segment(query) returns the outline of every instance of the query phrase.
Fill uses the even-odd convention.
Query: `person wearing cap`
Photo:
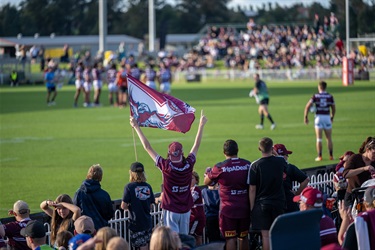
[[[86,215],[92,218],[94,222],[95,227],[96,231],[102,227],[108,226],[108,221],[114,216],[114,211],[112,201],[110,196],[108,192],[102,189],[100,182],[102,181],[103,175],[103,171],[102,167],[98,164],[93,164],[89,169],[87,173],[86,178],[82,183],[79,189],[77,190],[73,199],[74,204],[78,206],[82,210],[82,215]]]
[[[333,96],[326,92],[327,83],[321,80],[318,85],[318,89],[319,93],[314,94],[307,103],[305,107],[304,114],[304,122],[306,125],[309,123],[308,116],[310,109],[314,104],[316,108],[315,119],[314,125],[315,123],[316,144],[316,148],[318,155],[315,159],[315,161],[322,161],[322,136],[323,130],[327,141],[327,145],[329,152],[329,159],[334,160],[333,154],[332,131],[332,125],[336,111],[336,108]]]
[[[13,209],[8,211],[8,214],[15,217],[15,221],[10,222],[3,225],[0,222],[0,237],[8,237],[8,244],[10,248],[14,249],[18,249],[25,250],[29,249],[26,240],[20,233],[21,229],[26,227],[27,223],[31,220],[29,216],[30,216],[30,210],[28,205],[25,201],[19,200],[13,204]]]
[[[308,184],[310,180],[308,176],[294,165],[288,162],[289,156],[294,152],[287,150],[284,144],[275,144],[273,147],[275,154],[284,158],[287,163],[286,174],[283,184],[287,203],[285,213],[298,211],[299,209],[298,205],[294,201],[293,203],[293,198],[295,195],[299,195],[302,191]],[[293,192],[293,182],[298,182],[299,186],[297,190]]]
[[[150,242],[152,231],[152,220],[150,212],[151,209],[151,205],[155,203],[155,197],[151,186],[147,182],[143,164],[139,162],[135,162],[131,164],[129,173],[130,175],[130,182],[124,188],[123,196],[121,204],[121,208],[125,210],[129,210],[130,220],[129,228],[130,232],[130,241],[132,246],[143,250],[147,250]]]
[[[273,155],[273,142],[271,138],[265,137],[259,141],[258,148],[261,153],[262,157],[252,163],[249,170],[248,175],[249,192],[251,216],[252,230],[257,231],[261,231],[263,250],[268,250],[270,247],[269,231],[273,222],[276,218],[278,216],[284,213],[285,206],[286,204],[283,180],[287,167],[287,163],[283,158]]]
[[[27,223],[27,224],[25,228],[21,229],[20,234],[27,239],[26,240],[26,241],[29,248],[35,250],[45,250],[54,249],[47,245],[46,242],[46,231],[44,226],[43,223],[36,220],[32,220]]]
[[[250,222],[250,211],[247,178],[248,171],[250,167],[251,162],[245,159],[238,157],[238,145],[236,141],[230,139],[224,142],[223,149],[225,160],[216,164],[205,176],[204,183],[206,185],[214,184],[212,183],[216,181],[219,185],[220,206],[219,223],[222,236],[225,237],[227,249],[237,249],[237,238],[239,241],[239,249],[245,249],[249,245],[248,240],[248,233]]]
[[[153,149],[150,143],[143,133],[139,126],[137,121],[134,117],[130,117],[130,124],[136,131],[144,148],[155,163],[156,166],[162,171],[163,179],[163,200],[161,206],[163,210],[163,221],[164,225],[168,226],[174,231],[178,233],[188,234],[189,230],[189,226],[190,210],[193,205],[193,199],[190,192],[190,188],[192,172],[196,161],[196,156],[201,143],[204,127],[207,121],[207,119],[202,110],[199,125],[194,144],[186,158],[184,155],[182,144],[178,142],[173,142],[169,145],[167,159],[164,158]]]
[[[336,165],[335,169],[335,173],[333,177],[333,181],[334,187],[336,191],[337,199],[339,200],[343,200],[345,196],[346,191],[348,184],[347,180],[343,177],[344,166],[345,162],[349,159],[351,155],[356,154],[352,151],[347,151],[343,154],[345,155],[340,156],[340,162]]]
[[[361,187],[362,184],[368,180],[375,178],[375,137],[370,136],[364,141],[359,149],[359,153],[351,156],[344,165],[343,177],[348,180],[348,186],[346,190],[345,197],[345,206],[348,207],[353,204],[354,200],[354,196],[352,193],[353,189]]]
[[[77,250],[79,247],[92,238],[91,235],[87,234],[78,234],[74,236],[74,237],[69,240],[69,250]]]
[[[304,189],[301,194],[294,197],[293,201],[299,203],[300,211],[304,211],[312,209],[322,209],[323,201],[323,195],[319,190],[309,186]],[[332,219],[324,214],[323,215],[320,221],[320,229],[321,247],[330,244],[334,243],[338,243],[338,239],[337,230],[335,225]]]
[[[74,223],[74,233],[75,235],[80,234],[88,234],[92,236],[94,236],[96,232],[95,226],[93,221],[91,217],[85,215],[81,215]]]

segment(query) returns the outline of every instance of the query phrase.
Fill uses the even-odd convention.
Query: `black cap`
[[[131,164],[131,168],[130,168],[132,172],[142,172],[144,171],[144,167],[142,163],[138,162],[135,162]]]
[[[27,223],[26,227],[21,229],[20,234],[25,237],[38,238],[42,238],[46,235],[46,231],[44,226],[43,223],[40,222],[36,220],[32,220]]]

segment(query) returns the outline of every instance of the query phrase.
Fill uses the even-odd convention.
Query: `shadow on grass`
[[[5,114],[23,112],[48,111],[52,110],[83,109],[83,96],[82,92],[79,101],[78,108],[73,108],[73,99],[75,91],[73,87],[59,91],[56,100],[57,105],[49,107],[46,103],[46,92],[42,88],[36,89],[28,87],[30,91],[24,91],[22,86],[18,91],[15,89],[11,91],[0,91],[0,114]],[[227,100],[239,99],[239,102],[232,105],[243,105],[240,103],[242,98],[247,98],[251,87],[243,87],[225,88],[221,87],[213,88],[207,88],[203,85],[192,86],[188,89],[174,89],[172,95],[192,105],[200,101],[205,102],[222,100],[222,106],[228,105]],[[273,85],[270,89],[270,96],[271,102],[273,97],[281,96],[290,97],[297,95],[304,95],[308,98],[317,92],[317,88],[312,87],[311,85],[291,86],[277,86]],[[336,86],[328,87],[328,92],[334,95],[342,93],[362,92],[375,90],[373,84],[369,83],[369,86],[348,86],[350,87]],[[104,89],[101,96],[101,101],[104,107],[109,107],[108,97],[108,91]],[[219,105],[216,101],[215,106]],[[204,105],[210,105],[208,102]],[[123,109],[127,111],[128,107]]]

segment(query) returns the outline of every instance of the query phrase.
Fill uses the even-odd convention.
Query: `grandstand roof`
[[[166,37],[166,42],[169,44],[174,44],[189,43],[193,43],[198,41],[200,37],[200,35],[198,34],[168,34]]]
[[[53,46],[65,44],[73,45],[90,44],[99,44],[99,35],[88,35],[86,36],[59,36],[49,37],[51,36],[29,37],[31,36],[18,38],[16,37],[5,37],[1,40],[6,40],[15,44],[22,44],[28,46],[36,45]],[[142,40],[130,36],[124,35],[107,35],[106,40],[107,44],[118,44],[124,42],[130,44],[139,44]],[[5,46],[0,43],[0,45]],[[12,45],[7,45],[10,46]]]

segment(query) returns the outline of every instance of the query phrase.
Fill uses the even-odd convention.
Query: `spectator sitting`
[[[313,209],[322,209],[323,197],[322,193],[319,190],[312,187],[306,187],[300,195],[294,197],[293,200],[295,202],[299,202],[300,207],[300,211],[303,211]],[[333,243],[338,243],[337,230],[333,221],[331,218],[323,214],[320,223],[320,229],[321,247]]]
[[[69,240],[69,250],[76,250],[87,241],[92,238],[90,235],[86,234],[78,234]]]
[[[28,244],[29,248],[37,250],[41,249],[46,250],[53,249],[46,244],[46,231],[44,225],[40,222],[36,220],[33,220],[28,222],[25,228],[21,229],[21,230],[20,234],[24,237],[26,238],[27,246]]]
[[[347,181],[343,176],[344,166],[345,162],[349,159],[350,156],[354,154],[354,152],[352,151],[348,151],[338,159],[340,159],[340,160],[335,169],[335,173],[333,177],[333,182],[335,190],[337,193],[337,198],[338,200],[342,200],[344,199],[346,190],[348,185]]]
[[[97,230],[103,227],[108,226],[108,222],[113,216],[114,212],[111,197],[106,191],[102,189],[100,183],[103,177],[103,169],[99,164],[95,164],[90,167],[87,174],[86,178],[83,182],[81,186],[76,192],[74,198],[74,202],[81,210],[83,215],[86,215],[92,218],[94,222],[95,228]]]
[[[95,246],[95,250],[106,250],[107,245],[110,239],[116,236],[118,236],[115,230],[109,227],[104,227],[99,229],[96,235],[96,237],[98,241]]]
[[[150,244],[150,249],[157,250],[162,250],[166,249],[171,250],[179,250],[181,247],[181,242],[179,237],[177,233],[173,231],[168,227],[164,226],[160,226],[155,229],[152,234]]]
[[[56,237],[56,244],[57,250],[68,250],[69,248],[69,241],[72,237],[73,239],[73,234],[71,232],[67,231],[62,231],[58,233]]]
[[[199,176],[197,172],[193,170],[192,177],[191,186],[190,188],[194,203],[193,207],[191,209],[189,228],[189,234],[195,237],[196,245],[197,246],[202,245],[203,239],[203,231],[206,223],[206,219],[203,205],[202,192],[200,188],[198,187],[199,181]]]
[[[81,215],[74,223],[74,227],[75,227],[74,233],[75,235],[80,234],[88,234],[92,236],[94,236],[96,233],[94,223],[91,217],[85,215]]]
[[[15,221],[2,225],[0,223],[0,237],[4,237],[4,236],[8,238],[8,244],[11,249],[16,249],[25,250],[29,249],[26,240],[20,233],[21,229],[26,227],[27,223],[32,219],[29,218],[30,210],[28,204],[21,200],[14,202],[13,209],[7,214],[15,216]]]
[[[107,248],[107,250],[128,250],[128,244],[125,240],[125,239],[119,236],[114,236],[116,237],[111,238],[108,243]]]

